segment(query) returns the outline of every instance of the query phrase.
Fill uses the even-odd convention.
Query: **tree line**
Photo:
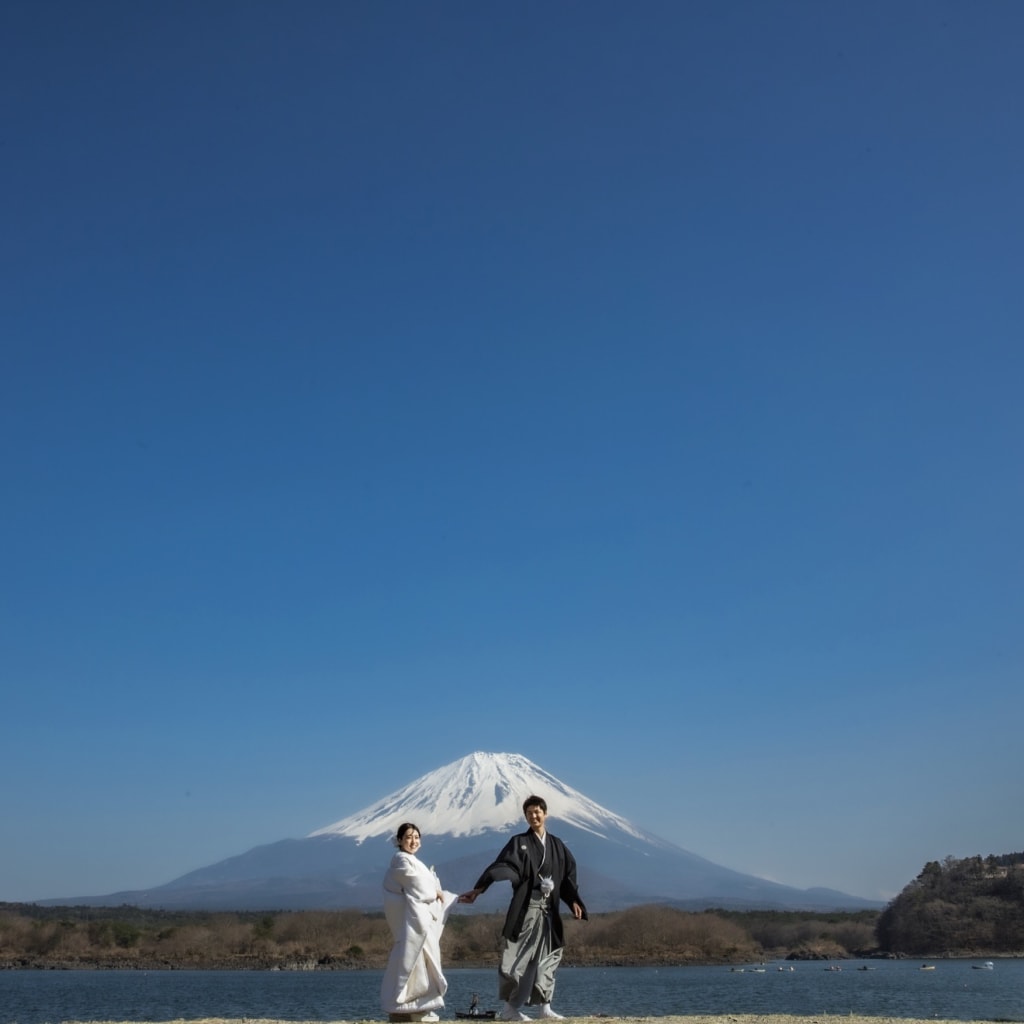
[[[886,908],[880,916],[877,928],[878,942],[881,949],[902,951],[908,955],[968,955],[976,953],[1021,954],[1024,949],[1024,852],[998,856],[955,858],[928,862],[920,873]]]
[[[54,907],[0,903],[0,967],[42,967],[296,969],[382,968],[391,949],[391,935],[382,914],[357,911],[201,912],[146,910],[138,908]],[[877,911],[829,914],[787,912],[767,913],[712,911],[693,912],[652,904],[593,916],[585,923],[566,918],[566,962],[581,965],[624,965],[746,962],[770,957],[825,958],[865,955],[873,946]],[[504,912],[452,914],[441,941],[445,963],[453,967],[495,966],[497,962]]]
[[[566,917],[567,965],[667,965],[747,962],[770,959],[833,959],[876,956],[1024,955],[1024,853],[930,862],[883,911],[836,912],[684,910],[656,903],[592,916],[586,924]],[[196,912],[151,910],[132,907],[44,907],[32,904],[0,904],[0,968],[31,967],[329,969],[384,967],[392,941],[383,913],[354,910],[257,912]],[[495,966],[505,913],[453,913],[441,941],[445,963],[452,967]]]

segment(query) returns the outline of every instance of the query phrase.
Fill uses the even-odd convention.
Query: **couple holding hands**
[[[577,889],[576,860],[562,841],[546,831],[547,805],[543,798],[531,795],[524,801],[523,812],[530,830],[513,836],[469,891],[460,895],[442,890],[435,874],[416,857],[422,841],[417,826],[407,822],[399,826],[395,840],[400,850],[394,855],[384,881],[384,910],[394,941],[381,988],[382,1007],[392,1020],[436,1021],[448,986],[441,967],[440,938],[448,914],[457,903],[472,904],[493,882],[510,881],[512,896],[502,931],[502,950],[499,968],[499,995],[504,1004],[498,1015],[499,1020],[530,1021],[522,1006],[540,1006],[540,1018],[562,1019],[551,1007],[557,967],[561,961],[564,943],[559,903],[564,901],[576,919],[586,920],[587,912]]]

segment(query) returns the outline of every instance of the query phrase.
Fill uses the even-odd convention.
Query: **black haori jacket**
[[[547,832],[544,847],[531,830],[511,838],[491,865],[483,871],[474,888],[483,891],[496,881],[511,881],[513,892],[502,933],[505,938],[514,941],[520,936],[531,894],[539,886],[541,875],[550,875],[554,886],[549,912],[552,930],[552,949],[564,946],[563,929],[559,911],[559,900],[564,901],[569,907],[578,902],[583,909],[583,919],[587,919],[587,912],[577,888],[576,863],[572,854],[560,839]]]

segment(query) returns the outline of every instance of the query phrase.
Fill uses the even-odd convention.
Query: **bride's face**
[[[410,828],[405,831],[400,840],[400,849],[404,852],[411,854],[415,854],[420,847],[421,843],[420,833],[415,828]]]

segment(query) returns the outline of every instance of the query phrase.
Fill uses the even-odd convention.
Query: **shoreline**
[[[887,1016],[881,1017],[847,1014],[809,1014],[805,1015],[783,1014],[746,1014],[635,1016],[566,1016],[566,1023],[591,1022],[602,1024],[609,1021],[633,1024],[1006,1024],[1006,1022],[981,1019],[967,1021],[934,1017],[925,1019]],[[242,1018],[211,1017],[207,1018],[183,1018],[160,1022],[160,1024],[381,1024],[381,1018],[351,1019],[340,1018],[335,1021],[303,1021],[248,1017]],[[135,1021],[101,1021],[79,1022],[68,1020],[60,1024],[143,1024]]]

